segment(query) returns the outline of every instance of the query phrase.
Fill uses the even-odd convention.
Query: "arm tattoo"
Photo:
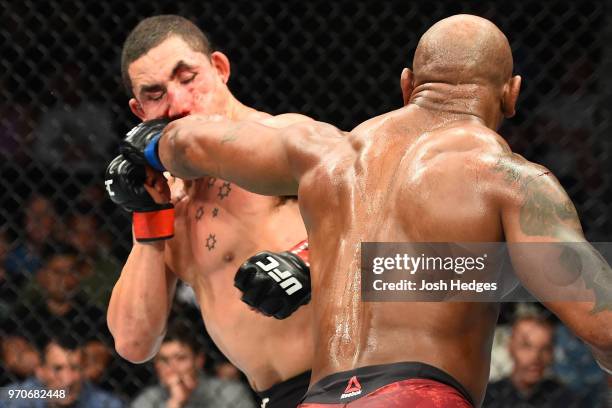
[[[543,172],[537,175],[523,176],[521,169],[522,164],[514,159],[500,158],[493,169],[494,172],[503,173],[504,181],[509,185],[516,185],[524,198],[520,211],[520,224],[522,232],[530,236],[550,236],[559,238],[557,228],[559,223],[570,224],[574,230],[580,231],[578,217],[575,207],[569,198],[551,185],[548,179],[550,172]]]
[[[590,273],[584,276],[586,288],[594,290],[595,304],[592,313],[596,313],[605,310],[612,311],[612,270],[606,261],[598,251],[589,245],[590,252],[594,262],[593,271],[589,271]]]
[[[245,123],[240,123],[236,125],[231,127],[223,136],[221,140],[221,144],[230,143],[238,139],[239,137],[239,132],[241,128],[245,126]]]
[[[599,252],[588,243],[567,243],[559,257],[560,264],[569,272],[573,275],[581,276],[584,282],[585,287],[593,291],[594,299],[594,306],[590,313],[597,313],[603,311],[612,311],[612,270],[607,262]]]
[[[574,205],[564,192],[548,180],[549,172],[544,172],[534,175],[522,175],[522,162],[515,159],[502,158],[495,164],[494,171],[503,174],[505,183],[518,187],[523,199],[519,217],[520,226],[523,233],[529,236],[549,236],[564,241],[567,237],[567,230],[571,229],[581,233],[580,223]],[[594,304],[591,314],[605,310],[612,311],[612,270],[606,261],[596,249],[586,242],[566,242],[558,261],[571,276],[577,278],[582,277],[585,287],[593,292]]]

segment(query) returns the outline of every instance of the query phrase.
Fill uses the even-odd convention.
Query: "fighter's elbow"
[[[151,359],[157,353],[157,342],[153,339],[149,339],[145,332],[138,332],[131,326],[120,320],[113,320],[110,312],[107,318],[107,323],[111,334],[113,338],[116,352],[123,358],[133,363],[138,364],[143,363]]]
[[[155,356],[157,350],[153,347],[148,347],[138,340],[125,337],[115,337],[115,350],[121,357],[130,362],[136,364],[140,364],[148,361]]]

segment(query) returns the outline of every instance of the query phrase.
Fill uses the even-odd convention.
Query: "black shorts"
[[[348,371],[333,374],[325,377],[314,384],[305,396],[300,407],[308,408],[325,407],[366,407],[370,408],[421,407],[469,408],[474,406],[473,400],[465,388],[456,380],[448,374],[437,368],[423,363],[413,362],[403,362],[390,364],[363,367]]]
[[[309,385],[311,373],[308,371],[277,384],[266,390],[257,393],[261,400],[261,408],[296,408],[306,393]]]

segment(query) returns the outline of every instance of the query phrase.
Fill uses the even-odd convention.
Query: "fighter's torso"
[[[240,265],[251,256],[262,250],[282,251],[290,248],[306,236],[297,205],[294,199],[280,205],[280,198],[255,195],[225,181],[207,177],[199,180],[185,182],[177,180],[171,184],[172,195],[176,203],[175,238],[168,242],[167,263],[174,273],[194,288],[208,332],[222,352],[247,375],[253,386],[261,390],[309,369],[311,361],[310,321],[308,307],[302,308],[288,319],[280,321],[257,314],[249,309],[240,299],[241,293],[233,286],[234,276]]]
[[[496,304],[456,303],[361,302],[360,245],[361,241],[380,242],[493,242],[503,239],[498,213],[481,191],[483,187],[470,178],[448,177],[478,171],[479,161],[470,162],[471,150],[481,142],[439,136],[446,125],[420,116],[415,110],[400,119],[398,110],[365,123],[352,131],[344,142],[337,143],[302,180],[300,186],[300,204],[306,220],[317,220],[307,223],[311,248],[310,258],[313,272],[313,301],[316,336],[313,382],[330,373],[367,365],[406,361],[426,362],[447,371],[465,385],[476,398],[482,394],[488,374],[491,336],[498,312]],[[485,135],[491,138],[491,149],[502,149],[493,135]],[[461,166],[473,167],[466,172]]]

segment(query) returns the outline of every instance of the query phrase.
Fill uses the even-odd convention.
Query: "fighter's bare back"
[[[493,328],[497,319],[498,305],[489,303],[434,303],[362,302],[361,297],[360,266],[360,242],[499,242],[503,236],[499,214],[494,205],[495,194],[473,180],[486,166],[494,164],[493,158],[508,151],[507,145],[493,131],[470,121],[450,122],[432,121],[415,107],[387,114],[364,123],[349,134],[347,142],[341,142],[321,158],[320,163],[300,182],[300,202],[305,220],[316,219],[317,223],[307,224],[312,250],[313,291],[317,299],[328,299],[324,302],[314,302],[314,320],[319,322],[312,382],[332,373],[369,365],[408,361],[424,362],[443,369],[461,382],[475,397],[482,394],[487,381]]]

